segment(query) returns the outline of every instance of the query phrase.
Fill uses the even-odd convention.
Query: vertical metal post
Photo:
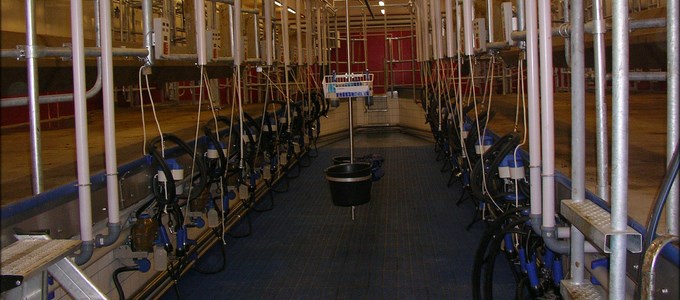
[[[229,5],[228,7],[227,5],[228,19],[228,24],[229,28],[228,32],[229,38],[229,42],[231,53],[231,55],[232,59],[236,59],[234,54],[235,50],[234,33],[234,10],[233,6]]]
[[[260,49],[259,28],[259,15],[257,14],[253,14],[253,25],[254,23],[253,29],[254,31],[253,35],[255,52],[255,58],[260,61],[261,56]]]
[[[26,0],[25,4],[26,24],[26,54],[28,90],[29,102],[28,100],[29,116],[29,131],[32,173],[32,189],[33,195],[37,195],[43,192],[43,181],[41,143],[39,92],[38,67],[38,61],[36,47],[36,40],[35,7],[34,0]]]
[[[368,43],[367,24],[367,18],[365,13],[362,13],[362,32],[363,38],[362,42],[363,46],[364,68],[366,70],[368,70],[368,46],[367,41]]]
[[[297,65],[300,66],[304,64],[303,59],[303,54],[302,56],[303,51],[302,44],[302,24],[301,19],[302,11],[301,6],[302,8],[302,4],[301,0],[296,0],[296,5],[295,9],[296,13],[295,15],[296,23],[296,36],[297,42],[296,40],[297,50]]]
[[[680,52],[677,51],[680,49],[680,5],[677,0],[668,0],[667,3],[667,75],[667,95],[668,99],[667,112],[667,120],[668,124],[667,137],[667,160],[670,162],[674,150],[680,137]],[[679,180],[676,178],[667,203],[666,211],[667,233],[676,236],[680,235],[679,222],[680,217],[678,212],[680,204],[679,201]]]
[[[536,0],[526,0],[525,5],[526,11],[525,15],[527,64],[527,74],[529,137],[530,143],[529,147],[530,163],[530,187],[531,211],[532,221],[535,221],[541,215],[542,211],[541,156],[541,131],[539,93],[539,68],[538,45],[537,3]]]
[[[595,63],[595,93],[596,115],[596,133],[597,183],[598,193],[601,198],[609,203],[609,162],[608,129],[608,122],[606,96],[606,60],[605,41],[606,25],[604,21],[603,6],[602,0],[593,0],[593,16],[594,32],[593,32]]]
[[[154,49],[153,42],[153,0],[142,0],[143,30],[143,40],[144,46],[149,52],[146,59],[146,65],[153,65],[155,61]]]
[[[306,0],[306,10],[305,27],[306,33],[306,53],[307,63],[310,67],[313,63],[313,45],[312,41],[313,23],[313,17],[311,0]]]
[[[586,136],[585,123],[585,73],[584,50],[584,21],[583,0],[572,0],[570,17],[571,29],[571,37],[570,41],[571,53],[571,110],[572,138],[571,143],[572,153],[571,160],[572,172],[571,176],[572,180],[571,199],[575,201],[585,201],[585,163],[586,159],[585,150],[586,145],[585,140]],[[573,283],[582,283],[584,275],[584,244],[585,240],[584,235],[573,225],[571,226],[570,261],[571,279]]]
[[[321,24],[322,13],[321,13],[324,8],[322,3],[317,3],[316,19],[317,23],[316,29],[317,29],[316,33],[317,37],[317,45],[318,49],[317,54],[317,59],[320,65],[323,65],[323,56],[322,54],[324,50],[323,51],[322,36],[322,28]]]
[[[389,71],[392,63],[390,58],[390,54],[392,50],[390,41],[388,40],[386,14],[383,14],[383,29],[385,40],[385,57],[384,78],[385,92],[387,93],[389,90]]]
[[[345,6],[346,28],[346,42],[348,74],[351,74],[350,67],[351,60],[350,57],[350,25],[349,2],[351,0],[345,0]],[[353,111],[352,98],[348,99],[349,120],[350,150],[350,163],[354,163],[354,150],[353,127]]]
[[[242,31],[241,27],[242,11],[242,0],[234,0],[233,19],[233,24],[234,47],[232,51],[232,55],[234,60],[234,65],[239,66],[243,62],[244,58],[242,43]]]
[[[570,38],[571,37],[568,36],[564,37],[564,42],[565,60],[567,65],[571,65]],[[562,8],[563,14],[563,22],[566,23],[570,22],[570,15],[569,8],[570,6],[569,1],[571,0],[562,0],[563,10]]]
[[[412,88],[412,95],[415,102],[416,96],[416,89],[415,74],[416,56],[414,52],[415,50],[415,44],[414,46],[415,41],[414,37],[416,33],[416,30],[414,24],[414,8],[412,2],[410,2],[409,11],[410,23],[411,30],[409,31],[411,36],[410,37],[411,60]]]
[[[494,24],[493,5],[493,1],[491,0],[487,0],[487,16],[488,36],[488,42],[493,44],[494,40]]]
[[[273,54],[272,23],[272,2],[267,0],[263,0],[262,4],[264,9],[265,24],[264,28],[265,32],[265,48],[266,62],[267,66],[271,66],[273,63]]]
[[[612,34],[612,48],[613,55],[612,70],[613,78],[612,141],[612,181],[611,204],[611,228],[616,232],[622,232],[626,230],[627,226],[628,168],[628,119],[629,109],[628,105],[629,89],[629,80],[628,76],[629,68],[629,44],[628,1],[613,1]],[[626,235],[613,235],[611,243],[612,252],[610,258],[609,299],[624,299],[626,286]]]
[[[283,47],[284,74],[285,89],[286,107],[287,118],[286,119],[288,126],[287,126],[289,134],[292,130],[292,122],[290,108],[291,105],[289,96],[290,96],[288,77],[289,67],[290,63],[289,36],[289,28],[288,7],[287,0],[281,0],[282,35]]]

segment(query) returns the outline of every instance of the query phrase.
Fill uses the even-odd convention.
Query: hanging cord
[[[513,155],[514,165],[517,166],[517,154],[521,146],[525,145],[527,140],[527,125],[526,106],[526,102],[524,80],[524,75],[523,58],[520,53],[520,57],[518,60],[518,93],[516,107],[517,107],[516,111],[515,124],[514,131],[516,132],[518,128],[519,117],[520,95],[521,97],[522,106],[523,126],[523,138],[521,143],[516,146]],[[515,205],[519,207],[519,190],[518,179],[514,179],[515,189]]]
[[[488,90],[488,99],[485,101],[483,97],[483,104],[487,101],[486,113],[487,113],[486,117],[485,122],[481,136],[477,136],[480,140],[480,145],[482,145],[482,139],[486,136],[486,132],[488,128],[488,123],[490,118],[490,114],[492,105],[493,87],[494,74],[495,68],[495,56],[491,56],[491,64],[490,68],[488,72],[487,80]],[[495,206],[500,210],[501,210],[500,206],[497,204],[487,186],[486,177],[485,172],[482,172],[483,182],[482,186],[485,192]],[[483,164],[483,153],[480,153],[480,158]],[[486,88],[484,94],[487,95],[487,91]],[[479,124],[477,124],[478,130],[479,132]]]
[[[488,125],[488,121],[490,114],[490,105],[487,109],[487,115],[484,126],[484,130],[482,132],[479,122],[479,117],[478,104],[475,91],[473,86],[472,91],[472,99],[473,99],[477,130],[478,134],[477,138],[481,149],[483,150],[483,139],[486,133],[486,128]],[[502,210],[501,208],[492,197],[486,185],[486,178],[484,160],[484,151],[480,151],[480,161],[482,164],[482,192],[486,194],[497,209]],[[474,65],[472,55],[470,58],[470,67],[471,79],[474,75]],[[472,167],[468,156],[468,164]],[[491,74],[493,71],[493,62],[491,68]]]
[[[139,88],[140,106],[142,118],[143,136],[143,156],[147,155],[147,149],[146,151],[147,141],[146,128],[144,107],[143,96],[142,75],[144,68],[149,66],[142,66],[139,70],[138,82]],[[151,93],[147,74],[143,74],[146,80],[146,87],[148,92],[149,100],[151,105],[154,118],[159,134],[161,141],[161,152],[163,158],[165,154],[165,146],[164,139],[163,135],[156,112],[154,103],[153,98]]]
[[[185,225],[188,219],[189,220],[188,216],[190,205],[189,203],[191,195],[193,184],[194,173],[196,165],[196,157],[197,149],[199,134],[201,114],[201,108],[203,100],[203,92],[204,84],[203,77],[204,67],[202,64],[200,67],[200,75],[199,94],[198,107],[196,121],[196,127],[194,141],[192,157],[191,169],[188,190],[188,196],[186,205],[184,209],[184,216]]]

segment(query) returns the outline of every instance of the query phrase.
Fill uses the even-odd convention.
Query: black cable
[[[473,295],[474,299],[481,299],[481,294],[479,293],[481,273],[481,270],[492,239],[498,234],[497,232],[501,231],[503,227],[509,219],[518,218],[517,212],[518,214],[524,208],[515,208],[505,212],[505,213],[497,218],[484,233],[480,239],[480,243],[475,254],[473,265],[472,279],[473,291]]]
[[[112,277],[114,284],[115,287],[118,293],[119,297],[120,300],[125,300],[125,296],[124,291],[118,278],[119,273],[135,271],[139,270],[139,266],[125,266],[114,270]]]
[[[220,265],[217,269],[213,270],[209,270],[203,269],[199,266],[199,258],[197,258],[193,266],[194,271],[200,274],[207,275],[212,275],[220,273],[225,270],[226,266],[226,245],[219,245],[222,259]],[[218,239],[221,239],[221,228],[217,229],[213,229],[213,232]]]
[[[251,206],[253,211],[261,213],[270,211],[274,209],[275,205],[273,192],[271,191],[269,191],[270,201],[270,206],[266,208],[262,209],[255,208],[257,207],[255,206],[261,203],[261,201],[256,203],[255,203]]]
[[[237,238],[235,239],[243,238],[251,236],[252,232],[252,222],[250,214],[246,214],[245,217],[247,225],[247,232],[243,234],[235,235],[234,235],[229,232],[227,234],[232,238]],[[248,207],[245,203],[244,201],[244,206]]]

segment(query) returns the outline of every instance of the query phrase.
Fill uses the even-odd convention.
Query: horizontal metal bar
[[[558,26],[552,28],[551,33],[552,31],[552,36],[556,36],[567,37],[569,36],[570,28],[569,24],[564,23]],[[514,41],[524,41],[526,38],[526,31],[513,31],[511,34],[511,39]]]
[[[69,47],[37,47],[34,51],[35,55],[40,58],[49,57],[72,57],[72,49]],[[148,50],[143,48],[113,48],[111,53],[115,56],[125,56],[144,57],[148,55]],[[0,52],[2,57],[12,57],[20,59],[25,57],[25,51],[22,47],[24,46],[19,46],[18,49],[4,49]],[[85,56],[92,57],[101,57],[101,49],[98,47],[85,47]]]
[[[501,50],[510,48],[510,46],[508,43],[504,42],[494,42],[492,43],[487,43],[487,48],[490,49]]]
[[[666,81],[667,77],[666,72],[629,72],[629,81]],[[612,74],[607,74],[606,77],[607,81],[612,79]]]

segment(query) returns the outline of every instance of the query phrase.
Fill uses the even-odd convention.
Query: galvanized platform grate
[[[82,241],[76,240],[20,240],[7,247],[2,249],[1,270],[1,275],[13,275],[27,277],[35,272],[42,271],[62,258],[76,250]]]
[[[593,284],[589,282],[579,283],[581,284],[575,284],[568,280],[562,280],[561,283],[561,295],[566,299],[570,300],[585,299],[589,300],[606,299],[605,291],[600,287]]]
[[[611,229],[611,217],[610,213],[594,203],[587,200],[583,201],[563,200],[561,203],[561,214],[582,232],[585,236],[606,253],[612,253],[609,246],[611,236],[621,234],[627,236],[627,250],[633,253],[639,253],[642,249],[642,235],[629,226],[625,232],[617,232]]]

